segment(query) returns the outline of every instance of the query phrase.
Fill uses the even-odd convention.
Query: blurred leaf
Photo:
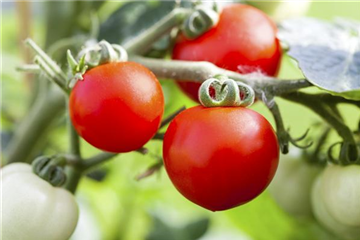
[[[136,36],[146,29],[148,28],[158,21],[167,14],[173,9],[175,5],[175,1],[137,1],[135,2],[129,2],[123,5],[117,10],[101,25],[100,32],[99,40],[105,39],[112,43],[119,43],[124,42]]]
[[[342,19],[337,19],[331,23],[310,18],[301,18],[283,21],[280,25],[279,38],[287,44],[290,48],[288,54],[297,61],[306,78],[315,85],[323,89],[348,98],[360,100],[360,23],[354,21]]]
[[[92,171],[87,174],[86,173],[86,177],[87,177],[94,180],[98,182],[102,182],[105,178],[107,174],[107,170],[103,169],[98,169],[93,171]]]
[[[153,222],[153,226],[151,230],[146,238],[146,240],[183,240],[185,239],[181,239],[178,233],[178,229],[171,227],[165,223],[158,217],[154,215],[153,217],[152,215]]]
[[[194,240],[198,239],[204,235],[207,231],[209,229],[210,221],[208,218],[204,218],[190,223],[183,227],[182,230],[188,237],[186,238],[189,240]]]
[[[50,1],[45,3],[46,9],[46,49],[52,44],[62,38],[70,36],[75,25],[76,25],[74,19],[76,13],[75,12],[76,8],[75,7],[76,1]]]
[[[335,240],[337,239],[317,225],[313,219],[304,219],[298,220],[287,214],[279,208],[271,197],[268,192],[264,192],[259,197],[244,205],[238,207],[226,213],[233,222],[235,224],[241,229],[252,237],[257,240],[267,240],[271,239],[282,240],[309,240],[307,239],[316,240]]]
[[[199,220],[194,221],[188,224],[181,228],[178,228],[170,226],[157,216],[153,215],[153,226],[151,230],[145,240],[196,240],[203,236],[207,231],[209,227],[210,220],[207,218],[203,218]]]

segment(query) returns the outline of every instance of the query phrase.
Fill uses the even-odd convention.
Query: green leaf
[[[100,33],[99,40],[104,39],[112,43],[121,43],[126,41],[136,36],[151,26],[158,21],[172,10],[175,6],[175,1],[138,1],[134,2],[129,2],[123,5],[117,10],[111,14],[109,18],[101,25],[100,29]]]
[[[290,49],[288,54],[296,60],[305,77],[314,85],[331,93],[351,99],[360,100],[360,23],[354,21],[342,19],[337,19],[332,22],[328,22],[310,18],[301,18],[283,21],[280,25],[279,34],[279,38],[288,45]]]
[[[182,228],[182,232],[183,232],[188,236],[187,239],[190,240],[194,240],[198,239],[204,235],[207,231],[209,229],[210,221],[208,218],[202,218],[202,219],[192,222],[188,224]]]
[[[153,222],[153,226],[151,230],[146,238],[146,240],[181,240],[181,238],[179,238],[178,229],[175,228],[170,226],[165,223],[158,217],[154,215],[152,216]]]

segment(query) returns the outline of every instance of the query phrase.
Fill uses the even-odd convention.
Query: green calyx
[[[197,7],[196,5],[194,12],[192,12],[188,18],[184,21],[182,29],[183,34],[189,39],[194,39],[200,36],[207,31],[217,24],[219,20],[219,15],[217,6],[212,8],[207,6],[202,5],[198,5]]]
[[[199,90],[199,99],[201,104],[205,107],[240,107],[238,106],[246,107],[252,105],[254,101],[255,95],[254,90],[249,86],[243,83],[234,81],[225,76],[217,76],[207,80],[203,82]]]
[[[128,55],[126,51],[122,46],[115,44],[111,44],[104,40],[100,41],[100,42],[84,48],[83,50],[79,52],[78,57],[78,62],[72,55],[69,49],[67,53],[67,58],[72,77],[67,84],[71,89],[76,83],[76,82],[83,79],[83,74],[89,69],[87,68],[92,68],[100,65],[112,62],[124,62],[128,60]]]
[[[34,160],[32,164],[33,170],[33,172],[41,178],[48,182],[55,187],[58,187],[64,184],[66,180],[66,176],[64,172],[63,167],[66,163],[66,161],[64,157],[58,156],[49,157],[45,156],[41,156]]]

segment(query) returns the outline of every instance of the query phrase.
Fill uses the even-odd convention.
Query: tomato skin
[[[85,74],[83,80],[77,82],[71,93],[69,102],[70,116],[73,124],[77,132],[88,142],[92,145],[100,149],[110,152],[127,152],[135,150],[141,147],[152,138],[159,128],[164,109],[164,98],[161,86],[155,76],[151,71],[139,64],[132,62],[120,62],[101,65],[92,69]]]
[[[354,218],[359,210],[355,207],[359,200],[356,196],[359,192],[359,188],[351,188],[360,182],[355,180],[360,175],[352,175],[351,172],[356,168],[360,169],[360,166],[349,166],[352,168],[349,172],[348,169],[341,169],[341,166],[330,166],[330,170],[328,167],[323,173],[321,173],[314,183],[311,196],[313,211],[316,218],[325,228],[342,239],[349,240],[360,240],[360,226],[348,221]],[[347,192],[347,194],[343,195],[338,187],[333,185],[334,181],[339,181],[343,183],[346,182],[351,183],[350,186],[346,185],[341,186],[343,187],[342,193]],[[345,221],[333,214],[332,212],[338,213],[345,208],[347,210],[342,213],[342,217],[351,217]],[[329,193],[336,193],[334,199],[327,198]],[[345,197],[347,199],[348,205],[343,206]],[[346,178],[342,180],[337,177],[341,176]],[[347,181],[351,178],[356,181]],[[332,203],[336,203],[336,205],[330,206]]]
[[[276,135],[268,121],[259,114],[249,109],[229,107],[206,108],[202,106],[197,106],[184,111],[177,116],[171,123],[164,136],[163,149],[163,155],[165,168],[171,180],[180,193],[192,202],[212,211],[226,210],[248,202],[257,196],[268,186],[274,175],[278,164],[279,148]]]
[[[178,38],[173,50],[172,58],[177,60],[200,61],[208,61],[222,68],[243,73],[247,73],[259,71],[266,75],[273,76],[277,74],[280,65],[281,57],[281,49],[279,41],[276,37],[277,29],[274,23],[261,11],[253,7],[241,4],[233,4],[224,8],[221,13],[218,25],[194,40],[188,40],[182,35]],[[188,82],[184,81],[178,83],[182,90],[193,100],[198,101],[198,95],[199,83]]]
[[[7,240],[15,240],[19,239],[34,240],[65,240],[69,239],[75,229],[78,219],[78,207],[74,196],[66,190],[58,187],[54,187],[33,173],[30,165],[23,163],[14,163],[8,165],[1,169],[2,179],[2,239]]]
[[[343,166],[335,165],[329,165],[325,170],[323,174],[323,181],[324,183],[322,189],[323,198],[326,199],[325,204],[330,214],[339,222],[346,225],[360,228],[360,166],[356,165]]]

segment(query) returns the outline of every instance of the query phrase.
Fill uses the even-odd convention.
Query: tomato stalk
[[[242,82],[248,85],[254,89],[257,98],[261,99],[264,91],[275,96],[281,95],[312,86],[312,84],[305,79],[280,81],[276,78],[272,77],[254,75],[250,74],[242,74],[220,68],[209,62],[173,60],[155,59],[133,55],[129,55],[129,60],[137,62],[148,68],[159,78],[172,79],[180,81],[186,79],[195,82],[202,82],[216,75],[224,75],[236,81]]]
[[[359,151],[360,152],[359,148],[356,143],[355,138],[351,130],[344,122],[341,118],[340,118],[328,107],[327,102],[324,98],[320,98],[317,94],[308,94],[300,92],[295,92],[283,96],[283,98],[300,104],[305,106],[312,110],[316,113],[325,121],[336,130],[338,134],[343,140],[341,147],[340,162],[345,163],[353,163],[357,161],[360,157]],[[359,102],[347,100],[343,100],[342,102],[346,103],[352,103],[359,106]],[[341,102],[338,98],[332,100],[336,102]],[[326,95],[328,99],[329,96]]]
[[[179,26],[189,15],[193,10],[181,8],[176,8],[161,20],[136,37],[124,43],[123,46],[129,53],[134,54],[143,54],[150,50],[151,46],[163,36],[170,32],[173,28]]]

